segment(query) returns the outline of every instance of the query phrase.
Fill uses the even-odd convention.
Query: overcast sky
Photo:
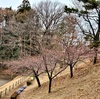
[[[0,7],[4,7],[2,8],[8,7],[12,7],[12,9],[17,9],[17,7],[21,4],[23,0],[0,0]],[[71,0],[50,0],[52,1],[56,1],[61,2],[61,3],[67,5],[65,4],[70,5],[71,5],[71,1],[70,3]],[[34,3],[35,4],[36,4],[40,2],[41,1],[46,1],[44,0],[29,0],[29,1],[31,4],[32,7]]]

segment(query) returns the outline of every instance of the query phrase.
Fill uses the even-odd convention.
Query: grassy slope
[[[52,92],[49,94],[47,94],[48,87],[48,83],[44,83],[41,88],[35,88],[34,90],[32,89],[29,91],[27,91],[21,94],[24,95],[25,99],[100,99],[100,63],[98,64],[97,64],[93,66],[86,66],[80,67],[76,69],[75,69],[74,73],[74,77],[72,79],[68,77],[70,76],[68,75],[62,76],[57,78],[54,80],[53,81],[52,88]],[[18,99],[24,99],[24,98],[20,96]]]

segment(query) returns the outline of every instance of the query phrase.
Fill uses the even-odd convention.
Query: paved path
[[[11,80],[8,80],[0,79],[0,86],[4,85],[5,84]]]

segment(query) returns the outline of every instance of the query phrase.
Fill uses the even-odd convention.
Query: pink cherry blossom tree
[[[63,27],[63,33],[60,43],[62,47],[63,56],[63,60],[64,64],[68,65],[70,68],[70,76],[72,79],[73,75],[73,68],[77,63],[80,59],[80,58],[87,57],[90,50],[89,49],[84,39],[83,35],[80,35],[80,32],[77,26],[77,21],[78,21],[76,17],[72,15],[68,15],[70,16],[65,16],[64,20],[62,21],[61,28],[62,26],[61,30]]]
[[[59,63],[62,58],[62,56],[61,52],[53,50],[49,50],[45,49],[45,51],[44,49],[42,55],[45,69],[46,72],[49,80],[49,84],[48,93],[50,93],[51,92],[52,80],[56,77],[68,67],[66,66],[64,66],[61,68],[58,67],[57,63]]]
[[[40,86],[41,88],[41,84],[39,79],[39,75],[45,72],[45,68],[43,66],[43,61],[42,61],[40,56],[36,56],[32,57],[27,57],[26,59],[26,57],[22,59],[21,59],[18,61],[12,61],[8,63],[8,64],[10,71],[12,71],[13,74],[20,75],[25,75],[26,76],[33,75],[33,78],[34,76],[37,82],[39,88]]]

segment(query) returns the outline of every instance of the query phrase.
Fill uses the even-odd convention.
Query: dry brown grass
[[[100,63],[97,64],[93,66],[90,65],[86,66],[88,65],[83,65],[74,70],[74,77],[71,79],[68,74],[66,75],[61,76],[56,78],[56,79],[53,80],[52,87],[52,92],[49,94],[47,93],[48,89],[48,82],[43,84],[41,88],[33,87],[34,83],[28,88],[21,93],[18,97],[18,99],[100,99]]]

